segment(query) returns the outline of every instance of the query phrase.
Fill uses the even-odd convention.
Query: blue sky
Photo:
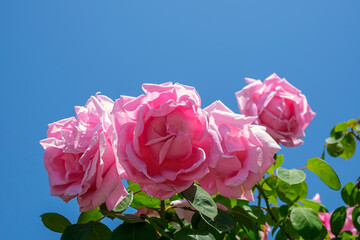
[[[2,135],[1,139],[2,165],[0,177],[2,216],[0,223],[0,239],[58,239],[60,235],[43,228],[39,215],[46,212],[59,212],[75,222],[79,213],[76,200],[65,204],[60,198],[50,197],[47,175],[43,165],[43,150],[38,142],[46,136],[47,124],[74,115],[74,106],[83,105],[91,95],[101,92],[114,100],[121,95],[140,95],[142,83],[161,83],[171,81],[194,86],[201,95],[203,107],[219,99],[234,111],[239,112],[234,93],[245,86],[244,77],[263,79],[275,72],[303,91],[316,115],[306,132],[305,144],[301,147],[281,150],[285,155],[285,167],[304,167],[308,158],[321,155],[324,141],[333,125],[346,120],[359,117],[360,61],[360,4],[359,0],[337,1],[331,0],[307,1],[264,1],[238,0],[214,1],[174,1],[154,0],[150,1],[36,0],[2,0],[0,4],[0,75],[2,91],[0,98]],[[328,157],[326,159],[338,173],[343,184],[359,177],[360,161],[358,151],[350,161]],[[340,193],[329,189],[311,173],[307,172],[310,199],[316,192],[320,192],[323,202],[331,210],[342,204]],[[119,223],[108,221],[112,228]]]

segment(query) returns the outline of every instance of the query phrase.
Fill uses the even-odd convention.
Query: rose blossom
[[[73,117],[50,124],[47,133],[47,138],[40,142],[45,151],[44,158],[45,167],[49,176],[50,190],[50,194],[54,196],[58,196],[67,202],[76,196],[81,212],[93,209],[104,202],[110,211],[128,194],[125,189],[121,181],[121,177],[125,174],[123,168],[115,161],[115,157],[110,139],[110,135],[116,135],[111,125],[109,114],[113,106],[113,101],[102,95],[97,95],[90,98],[84,107],[75,107],[77,120]]]
[[[143,191],[150,195],[163,199],[169,198],[176,193],[183,191],[189,187],[195,179],[201,178],[208,173],[210,166],[214,167],[220,154],[220,147],[216,133],[208,128],[208,120],[207,116],[200,106],[200,97],[194,88],[179,84],[166,83],[161,85],[151,84],[143,84],[145,94],[135,98],[123,96],[115,102],[113,112],[114,124],[118,132],[117,149],[118,157],[128,176],[129,180],[139,183]]]
[[[273,74],[262,83],[261,81],[247,78],[245,80],[249,85],[236,93],[236,95],[239,107],[241,113],[250,116],[257,116],[258,124],[266,126],[268,133],[278,142],[287,147],[294,147],[302,144],[303,142],[300,138],[305,136],[304,130],[308,125],[315,115],[315,114],[308,105],[306,98],[303,94],[284,79],[279,78],[276,74]]]
[[[252,125],[256,118],[254,117],[247,117],[234,113],[218,100],[204,110],[210,115],[209,128],[217,133],[219,137],[223,153],[215,168],[211,168],[210,172],[203,178],[198,180],[200,184],[206,191],[212,195],[218,192],[225,197],[234,198],[241,198],[253,201],[252,188],[256,183],[260,181],[268,169],[274,162],[274,154],[280,150],[279,146],[265,130],[264,126]]]
[[[354,235],[360,234],[355,227],[352,220],[352,213],[355,207],[348,207],[347,205],[346,212],[346,217],[344,225],[340,233],[345,231],[349,231]],[[327,213],[319,212],[318,214],[320,219],[322,223],[325,227],[329,233],[330,238],[334,238],[335,236],[331,231],[330,220],[333,212],[329,213]],[[320,196],[318,193],[312,199],[318,202],[321,203]]]

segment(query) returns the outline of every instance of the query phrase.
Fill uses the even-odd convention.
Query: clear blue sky
[[[244,77],[263,79],[275,72],[303,91],[317,115],[306,131],[305,143],[302,147],[281,150],[285,155],[285,167],[304,167],[307,159],[321,154],[324,141],[334,124],[360,115],[359,100],[360,78],[360,4],[359,0],[337,1],[332,0],[312,1],[265,1],[242,0],[210,1],[200,0],[171,1],[167,0],[135,1],[110,0],[106,1],[80,0],[1,0],[0,5],[0,23],[1,137],[1,163],[0,186],[1,202],[0,239],[58,239],[60,235],[43,228],[39,215],[46,212],[60,212],[74,222],[78,215],[78,206],[74,200],[66,204],[58,197],[50,197],[47,175],[43,165],[43,150],[38,142],[46,136],[47,124],[74,115],[74,105],[84,105],[89,97],[99,91],[113,99],[122,95],[140,95],[142,82],[159,83],[171,81],[194,86],[200,93],[204,107],[216,100],[221,100],[234,111],[239,112],[234,93],[245,86]],[[359,150],[351,160],[325,158],[339,174],[342,183],[355,180],[359,175],[360,163]],[[342,204],[339,192],[330,190],[311,173],[307,172],[310,198],[319,190],[323,201],[331,210]],[[108,221],[112,228],[119,222]]]

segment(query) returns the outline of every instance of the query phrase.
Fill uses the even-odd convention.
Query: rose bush
[[[44,225],[53,231],[62,233],[61,240],[88,239],[210,239],[214,240],[235,239],[269,239],[269,231],[277,239],[328,239],[332,237],[343,240],[359,238],[360,224],[360,177],[356,183],[349,182],[342,187],[336,172],[325,160],[326,148],[330,156],[348,159],[353,156],[356,148],[356,140],[360,140],[360,118],[337,124],[330,132],[330,138],[326,139],[321,158],[315,157],[308,159],[304,167],[287,169],[282,166],[285,156],[277,154],[281,143],[286,146],[296,146],[302,143],[305,128],[314,116],[303,95],[283,79],[273,75],[262,83],[248,78],[249,85],[237,93],[239,106],[244,115],[234,113],[218,100],[203,110],[199,96],[194,88],[179,84],[143,84],[145,94],[138,97],[123,96],[114,102],[101,94],[91,97],[84,107],[76,107],[76,117],[61,120],[49,125],[48,137],[40,142],[45,150],[44,160],[49,176],[51,195],[60,196],[65,202],[77,197],[81,213],[75,225],[58,213],[46,213],[40,216]],[[313,201],[321,201],[318,194],[313,200],[307,199],[308,187],[306,180],[307,171],[315,173],[332,190],[341,190],[341,196],[346,206],[341,206],[331,213],[324,212],[324,206]],[[122,224],[112,231],[101,222],[104,217],[122,219]],[[137,209],[135,214],[123,212],[130,207]],[[128,189],[124,190],[123,179],[128,179]],[[252,191],[256,188],[256,202]]]
[[[139,183],[143,191],[162,200],[186,189],[197,179],[201,178],[209,172],[209,167],[215,167],[221,153],[218,137],[214,131],[208,128],[208,117],[201,107],[200,97],[194,88],[179,84],[166,83],[161,85],[149,84],[143,84],[145,94],[138,97],[123,97],[116,100],[112,114],[118,138],[116,142],[118,159],[126,171],[129,180]]]
[[[44,158],[45,167],[48,173],[51,192],[51,195],[60,197],[66,202],[73,198],[77,197],[81,213],[90,210],[105,202],[109,210],[113,209],[127,194],[121,180],[125,173],[122,167],[116,162],[112,144],[109,137],[114,134],[110,119],[109,114],[113,106],[113,101],[106,97],[101,95],[97,95],[90,98],[84,107],[75,107],[77,120],[73,117],[50,124],[47,133],[47,138],[40,142],[45,151]]]
[[[264,126],[252,125],[256,118],[254,117],[246,117],[243,115],[235,114],[222,103],[218,101],[212,104],[205,109],[209,116],[209,129],[213,130],[219,137],[222,149],[222,154],[216,166],[212,168],[208,174],[203,178],[198,180],[200,184],[206,191],[212,195],[218,193],[226,197],[233,198],[241,198],[253,201],[253,195],[251,190],[256,183],[260,181],[268,169],[274,162],[274,154],[281,150],[279,146],[266,132]]]
[[[285,80],[280,78],[275,74],[273,74],[262,83],[261,81],[248,78],[245,79],[248,85],[236,93],[236,95],[239,107],[241,113],[247,116],[256,116],[259,124],[266,126],[267,132],[278,142],[287,147],[294,147],[302,144],[303,142],[300,138],[304,137],[305,135],[304,131],[315,115],[308,104],[305,96],[297,89]]]

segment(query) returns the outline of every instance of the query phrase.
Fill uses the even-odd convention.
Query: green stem
[[[351,129],[351,132],[358,141],[360,141],[360,136],[355,133],[353,129]]]
[[[270,203],[269,205],[268,199],[262,189],[259,185],[260,184],[256,184],[256,188],[257,188],[260,194],[264,199],[267,207],[267,211],[268,211],[273,221],[274,220],[276,222],[278,221],[274,215],[273,214],[271,210]]]
[[[274,175],[272,175],[270,176],[263,181],[260,187],[264,187],[263,186],[268,180],[273,178],[277,176]]]
[[[163,199],[161,202],[161,218],[164,220],[166,220],[165,209],[165,202]]]
[[[183,222],[181,220],[177,214],[175,215],[177,220],[180,225],[181,228],[184,228],[185,226]]]
[[[306,166],[302,168],[297,169],[299,170],[303,170],[307,169],[307,166]]]
[[[256,184],[256,187],[264,199],[267,207],[267,210],[271,217],[274,222],[275,220],[275,224],[278,221],[274,215],[273,214],[271,210],[270,203],[269,205],[268,199],[265,194],[261,187],[261,186],[258,185],[260,184]],[[282,228],[288,239],[292,239],[289,235],[285,230],[285,227],[283,226],[279,226]]]

